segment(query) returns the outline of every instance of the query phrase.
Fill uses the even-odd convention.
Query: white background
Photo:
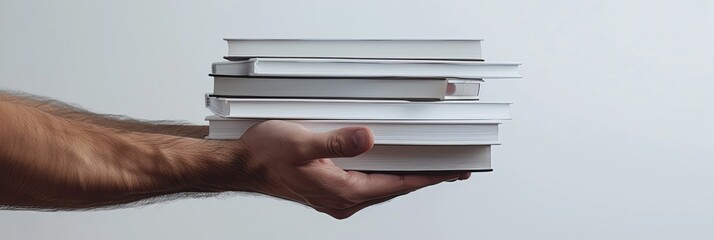
[[[202,94],[211,90],[210,63],[221,59],[226,50],[222,37],[363,38],[415,37],[428,38],[485,38],[484,52],[488,61],[522,61],[522,80],[489,80],[483,88],[484,100],[511,100],[514,119],[502,125],[503,145],[494,149],[495,172],[475,174],[469,181],[437,185],[368,209],[342,222],[296,204],[264,197],[238,195],[207,199],[188,199],[130,209],[81,212],[0,212],[0,239],[387,239],[710,239],[714,237],[714,155],[709,144],[714,143],[712,85],[714,74],[714,1],[282,1],[50,1],[2,0],[0,4],[0,88],[23,91],[71,102],[97,112],[121,114],[144,119],[170,119],[201,123],[209,112],[203,108]]]

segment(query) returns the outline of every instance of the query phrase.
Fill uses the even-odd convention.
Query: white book
[[[492,171],[491,162],[491,146],[487,145],[436,146],[382,145],[374,145],[372,149],[361,155],[351,158],[333,158],[332,161],[338,166],[347,170],[374,171],[395,171],[399,172],[406,171]]]
[[[420,121],[414,120],[288,120],[292,122],[297,123],[314,132],[326,132],[345,127],[356,126],[362,126],[370,128],[374,134],[375,144],[382,145],[495,145],[499,144],[498,128],[501,121],[485,120],[424,120]],[[209,132],[208,139],[239,139],[250,127],[267,120],[263,119],[231,119],[214,116],[210,116],[205,119],[209,122]]]
[[[257,57],[324,58],[358,58],[381,59],[431,59],[482,60],[482,40],[478,39],[260,39],[226,38],[228,45],[228,55],[224,58],[232,60],[244,59]]]
[[[479,98],[480,87],[483,80],[477,79],[458,79],[448,78],[447,81],[447,90],[443,100],[478,100]]]
[[[416,100],[435,100],[478,99],[481,80],[475,79],[426,79],[404,78],[286,78],[264,77],[228,77],[216,75],[214,79],[214,88],[213,95],[229,97],[262,97],[285,98],[322,98],[345,99],[393,99]]]
[[[499,120],[510,119],[509,107],[510,103],[506,102],[493,102],[465,100],[461,101],[435,101],[431,102],[421,101],[391,100],[348,100],[326,99],[283,99],[261,98],[225,98],[206,95],[206,107],[218,116],[232,118],[296,119],[365,119],[384,120],[388,119],[415,120]]]
[[[241,76],[303,77],[411,77],[434,78],[475,78],[479,79],[498,78],[520,78],[518,71],[519,63],[496,63],[473,61],[408,60],[364,59],[330,59],[308,58],[253,58],[243,61],[228,61],[212,63],[212,74],[218,75]]]

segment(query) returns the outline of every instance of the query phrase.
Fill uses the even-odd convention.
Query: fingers
[[[344,207],[325,207],[317,209],[337,219],[344,219],[367,207],[384,202],[424,187],[451,180],[464,180],[470,177],[471,172],[455,172],[431,174],[413,175],[372,174],[370,174],[354,171],[349,171],[350,182],[354,182],[347,189],[343,189],[347,194],[341,194],[346,198],[345,202],[353,204],[345,204]]]
[[[393,199],[404,194],[400,194],[379,199],[376,199],[360,203],[356,205],[346,209],[318,209],[318,211],[323,212],[335,218],[340,220],[345,219],[353,215],[363,209],[367,207],[382,203]]]
[[[471,174],[471,172],[462,172],[457,179],[451,179],[446,181],[451,182],[453,182],[459,180],[465,180],[469,178],[470,178]]]
[[[465,172],[461,173],[458,180],[465,180],[469,178],[470,178],[470,177],[472,173],[467,171],[468,172]]]
[[[331,158],[336,157],[353,157],[368,151],[374,145],[374,138],[370,129],[363,127],[347,127],[324,133],[315,133],[310,136],[302,154],[303,154],[305,159]]]
[[[354,182],[354,194],[356,198],[367,200],[382,198],[388,196],[408,193],[424,187],[436,184],[445,181],[454,179],[464,179],[468,178],[465,172],[454,172],[434,174],[412,175],[373,174],[368,174],[352,171],[350,172],[351,181]]]

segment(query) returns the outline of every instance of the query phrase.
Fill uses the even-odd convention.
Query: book
[[[374,134],[375,144],[385,145],[499,145],[498,128],[501,121],[485,120],[424,120],[420,121],[414,120],[288,120],[292,122],[297,123],[314,132],[325,132],[352,126],[364,126],[370,128]],[[210,116],[205,119],[209,122],[209,134],[206,139],[239,139],[250,127],[267,120],[263,119],[231,119],[214,116]]]
[[[414,120],[501,120],[510,119],[509,108],[510,102],[492,102],[467,100],[459,101],[432,101],[380,100],[349,100],[327,99],[288,99],[266,98],[228,98],[205,95],[206,107],[218,116],[232,118],[298,119],[369,119],[382,120],[391,119]]]
[[[261,97],[284,98],[321,98],[344,99],[396,99],[413,100],[478,99],[479,88],[481,80],[473,79],[466,80],[462,79],[424,79],[402,78],[294,78],[254,77],[228,77],[215,75],[214,80],[214,88],[213,95],[230,97]]]
[[[474,61],[418,60],[352,59],[290,58],[253,58],[243,61],[228,61],[212,63],[212,74],[218,75],[241,76],[305,77],[410,77],[433,78],[475,78],[479,79],[494,78],[520,78],[518,71],[519,63],[495,63]]]
[[[433,146],[395,145],[374,145],[372,149],[367,152],[352,158],[334,158],[330,159],[338,166],[346,170],[373,171],[405,172],[412,171],[492,171],[491,164],[491,146],[487,145]]]
[[[447,81],[447,88],[446,93],[443,100],[479,100],[480,85],[484,81],[480,79],[458,79],[449,78]]]
[[[381,59],[429,59],[482,60],[482,40],[478,39],[261,39],[225,38],[228,44],[228,54],[225,58],[231,60],[242,60],[255,57],[304,58],[316,57],[321,58],[358,58]]]

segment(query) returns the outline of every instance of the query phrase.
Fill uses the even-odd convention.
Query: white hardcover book
[[[345,127],[362,126],[370,128],[374,134],[375,144],[383,145],[499,145],[498,127],[501,121],[483,120],[424,120],[420,121],[414,120],[288,120],[292,122],[297,123],[314,132],[326,132]],[[209,132],[208,139],[239,139],[250,127],[267,120],[263,119],[231,119],[214,116],[210,116],[205,119],[209,122]]]
[[[411,77],[434,78],[475,78],[479,79],[498,78],[520,78],[518,71],[519,63],[496,63],[473,61],[454,61],[418,60],[333,59],[303,58],[252,58],[248,60],[232,62],[228,61],[212,63],[212,74],[234,76],[262,76],[285,77]]]
[[[447,90],[443,100],[478,100],[479,98],[480,87],[483,80],[477,79],[447,79]]]
[[[365,153],[352,158],[332,158],[332,161],[338,166],[347,170],[372,171],[395,171],[399,172],[408,171],[492,171],[491,162],[491,146],[487,145],[436,146],[382,145],[374,145],[372,149]]]
[[[389,119],[414,120],[499,120],[510,119],[509,108],[510,102],[491,102],[466,100],[462,101],[435,101],[431,102],[421,101],[391,100],[347,100],[325,99],[283,99],[261,98],[225,98],[206,95],[206,106],[215,114],[222,117],[235,118],[291,119],[364,119],[385,120]]]
[[[344,99],[388,99],[421,100],[470,99],[478,99],[479,87],[481,80],[473,79],[426,79],[404,78],[288,78],[260,77],[227,77],[216,75],[214,79],[214,88],[213,95],[229,97],[261,97],[284,98],[321,98]]]
[[[260,39],[226,38],[228,45],[228,55],[224,58],[232,60],[244,59],[257,57],[322,58],[357,58],[380,59],[431,59],[482,60],[482,40],[478,39]]]

